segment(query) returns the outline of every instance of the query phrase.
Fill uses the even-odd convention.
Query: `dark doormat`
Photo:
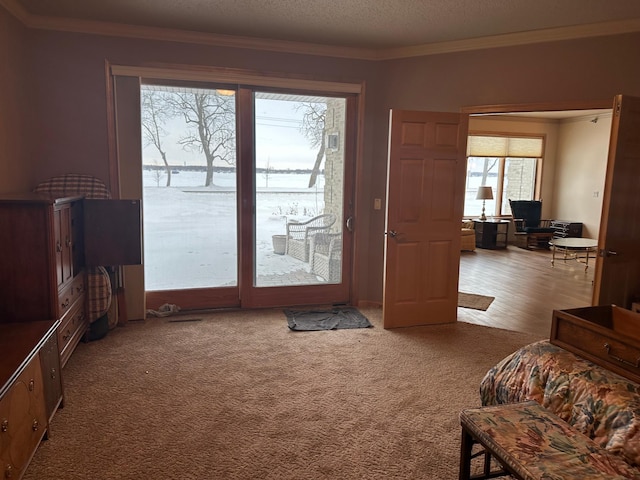
[[[312,331],[342,329],[369,328],[373,326],[367,318],[354,307],[342,307],[340,308],[327,309],[297,310],[284,310],[287,320],[289,328],[296,331]]]

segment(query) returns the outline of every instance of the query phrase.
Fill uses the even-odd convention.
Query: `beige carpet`
[[[38,450],[24,478],[28,480],[119,479],[457,479],[459,448],[459,410],[479,405],[478,384],[488,369],[514,350],[538,337],[463,323],[392,330],[382,329],[380,309],[362,309],[375,328],[309,332],[290,332],[280,309],[257,313],[229,312],[197,317],[201,320],[172,322],[170,317],[153,319],[113,330],[105,339],[79,346],[64,371],[66,405],[53,418],[51,437]]]
[[[458,306],[460,307],[486,311],[489,307],[495,298],[496,297],[458,292]]]

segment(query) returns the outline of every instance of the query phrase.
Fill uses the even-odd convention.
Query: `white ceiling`
[[[540,41],[640,31],[640,0],[635,0],[0,0],[0,4],[31,26],[38,28],[55,28],[63,19],[68,30],[69,21],[100,22],[186,31],[193,33],[243,37],[377,51],[395,51],[419,46],[471,42],[494,37],[503,38],[507,44],[527,43],[525,35],[530,35],[531,41]]]

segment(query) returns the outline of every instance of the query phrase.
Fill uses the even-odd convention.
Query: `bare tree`
[[[482,174],[482,178],[481,185],[487,185],[487,177],[489,172],[496,166],[498,162],[498,158],[493,158],[485,157],[484,160],[484,164]]]
[[[235,122],[235,95],[225,95],[212,91],[194,91],[185,92],[173,92],[170,98],[170,102],[174,112],[181,114],[185,121],[189,130],[187,134],[178,141],[186,149],[199,152],[205,155],[207,169],[206,173],[205,186],[211,186],[213,182],[213,173],[214,163],[222,162],[234,166],[236,162],[235,144],[236,133]]]
[[[168,97],[166,93],[145,88],[141,92],[141,124],[146,145],[153,145],[160,154],[166,170],[167,176],[166,187],[170,186],[171,182],[171,169],[168,162],[167,156],[162,144],[162,140],[167,134],[164,128],[165,122],[171,115],[170,107],[167,101]],[[159,173],[156,179],[159,185]]]
[[[310,188],[314,186],[321,168],[321,163],[325,155],[326,144],[325,143],[327,105],[322,103],[305,102],[296,107],[296,109],[303,109],[303,114],[301,132],[309,141],[312,148],[318,148],[318,150],[310,178],[308,187]]]

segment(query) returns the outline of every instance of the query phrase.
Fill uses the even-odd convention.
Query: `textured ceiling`
[[[376,49],[390,49],[472,39],[490,36],[619,21],[640,20],[640,0],[171,0],[1,0],[0,4],[9,2],[20,5],[30,15],[36,17],[56,17],[185,30],[199,32],[309,43],[324,45]]]

